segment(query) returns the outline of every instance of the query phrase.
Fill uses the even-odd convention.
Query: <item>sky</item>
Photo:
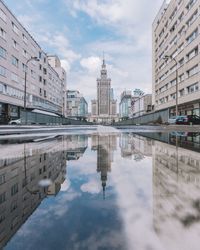
[[[67,81],[68,89],[79,90],[87,100],[90,108],[90,100],[96,98],[96,80],[99,76],[104,52],[108,71],[108,75],[112,80],[115,98],[120,99],[120,94],[125,90],[133,90],[140,87],[145,93],[151,93],[152,85],[152,71],[151,67],[152,59],[151,55],[152,45],[152,23],[164,0],[20,0],[16,1],[12,0],[3,0],[6,4],[24,26],[40,45],[45,52],[51,54],[57,54],[60,58],[63,66],[67,71]]]

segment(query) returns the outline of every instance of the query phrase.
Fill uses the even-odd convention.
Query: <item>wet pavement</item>
[[[18,250],[25,249],[52,250],[95,249],[150,250],[168,250],[199,250],[200,218],[200,133],[196,132],[139,132],[115,129],[92,132],[63,135],[46,141],[39,141],[14,144],[8,141],[0,146],[0,248]]]

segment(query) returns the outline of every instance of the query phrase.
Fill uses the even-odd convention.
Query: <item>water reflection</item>
[[[11,151],[9,155],[1,158],[0,163],[0,248],[5,245],[8,240],[13,236],[20,227],[30,216],[40,204],[43,199],[48,195],[55,195],[59,192],[61,185],[65,179],[66,171],[66,156],[65,151],[57,151],[56,148],[51,145],[48,144],[46,148],[47,152],[43,153],[37,154],[27,145],[25,145],[20,157],[16,156],[12,159],[12,153],[15,154],[15,151]],[[51,179],[52,183],[46,187],[41,187],[38,185],[41,180],[47,179]],[[49,152],[48,149],[51,146],[51,150]],[[46,147],[44,143],[42,147]]]
[[[92,144],[91,149],[95,151],[97,151],[97,172],[100,173],[101,173],[101,179],[103,191],[103,197],[105,200],[105,191],[107,179],[108,172],[111,172],[111,164],[114,160],[114,151],[118,150],[117,149],[117,136],[115,135],[108,135],[102,136],[96,135],[92,135]]]
[[[200,133],[182,133],[174,132],[169,134],[156,133],[138,134],[129,133],[115,134],[70,135],[47,142],[21,144],[0,146],[0,249],[7,244],[6,249],[106,249],[155,249],[199,249],[198,243],[200,226],[200,195],[199,191],[200,183]]]

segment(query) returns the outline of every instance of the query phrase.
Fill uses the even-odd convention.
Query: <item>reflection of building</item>
[[[68,161],[73,160],[77,160],[81,157],[82,157],[88,146],[88,136],[86,135],[71,135],[66,137],[67,150],[66,151],[67,155],[67,159]]]
[[[0,248],[2,248],[40,204],[47,194],[51,194],[56,195],[60,189],[61,184],[64,181],[66,173],[66,155],[64,151],[52,152],[50,151],[46,153],[36,154],[31,150],[28,154],[25,149],[25,156],[18,158],[6,158],[0,161]],[[45,179],[51,179],[53,183],[48,189],[38,186],[38,182]]]
[[[92,100],[92,113],[91,120],[98,123],[111,123],[114,119],[114,122],[117,118],[117,102],[114,98],[113,90],[111,87],[111,79],[107,77],[107,71],[105,61],[104,59],[103,62],[101,72],[101,76],[97,81],[97,100]]]
[[[120,143],[121,152],[121,156],[124,158],[128,158],[132,159],[132,155],[133,156],[135,160],[140,160],[144,158],[144,156],[151,156],[152,154],[152,142],[150,139],[143,137],[142,136],[130,133],[125,133],[121,134],[119,143]]]
[[[182,232],[178,230],[185,230],[185,227],[190,226],[195,222],[199,212],[198,208],[193,205],[199,201],[200,175],[200,154],[197,152],[185,149],[180,147],[157,141],[155,140],[153,150],[153,201],[154,223],[155,230],[159,233],[161,237],[167,232],[169,238],[168,240],[174,239],[174,235],[178,235],[182,236]],[[172,249],[182,249],[176,246],[176,248],[169,248]],[[178,144],[180,138],[177,138],[177,146]],[[189,233],[194,231],[188,231]]]
[[[104,195],[105,195],[105,189],[107,180],[107,176],[108,172],[111,172],[111,162],[113,162],[113,155],[117,145],[117,139],[116,135],[108,135],[102,136],[96,135],[92,135],[92,150],[96,150],[97,152],[97,172],[100,172],[101,174],[101,178]]]
[[[67,93],[67,116],[73,118],[86,118],[88,115],[88,105],[85,99],[82,94],[79,93],[81,92],[74,90],[68,90]]]

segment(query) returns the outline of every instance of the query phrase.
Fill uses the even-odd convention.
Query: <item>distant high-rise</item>
[[[97,100],[92,100],[92,120],[99,123],[110,123],[115,120],[116,120],[117,116],[117,110],[116,108],[117,104],[117,100],[114,100],[114,95],[113,90],[111,87],[111,79],[107,77],[107,71],[106,66],[104,58],[103,61],[100,78],[97,79]]]

